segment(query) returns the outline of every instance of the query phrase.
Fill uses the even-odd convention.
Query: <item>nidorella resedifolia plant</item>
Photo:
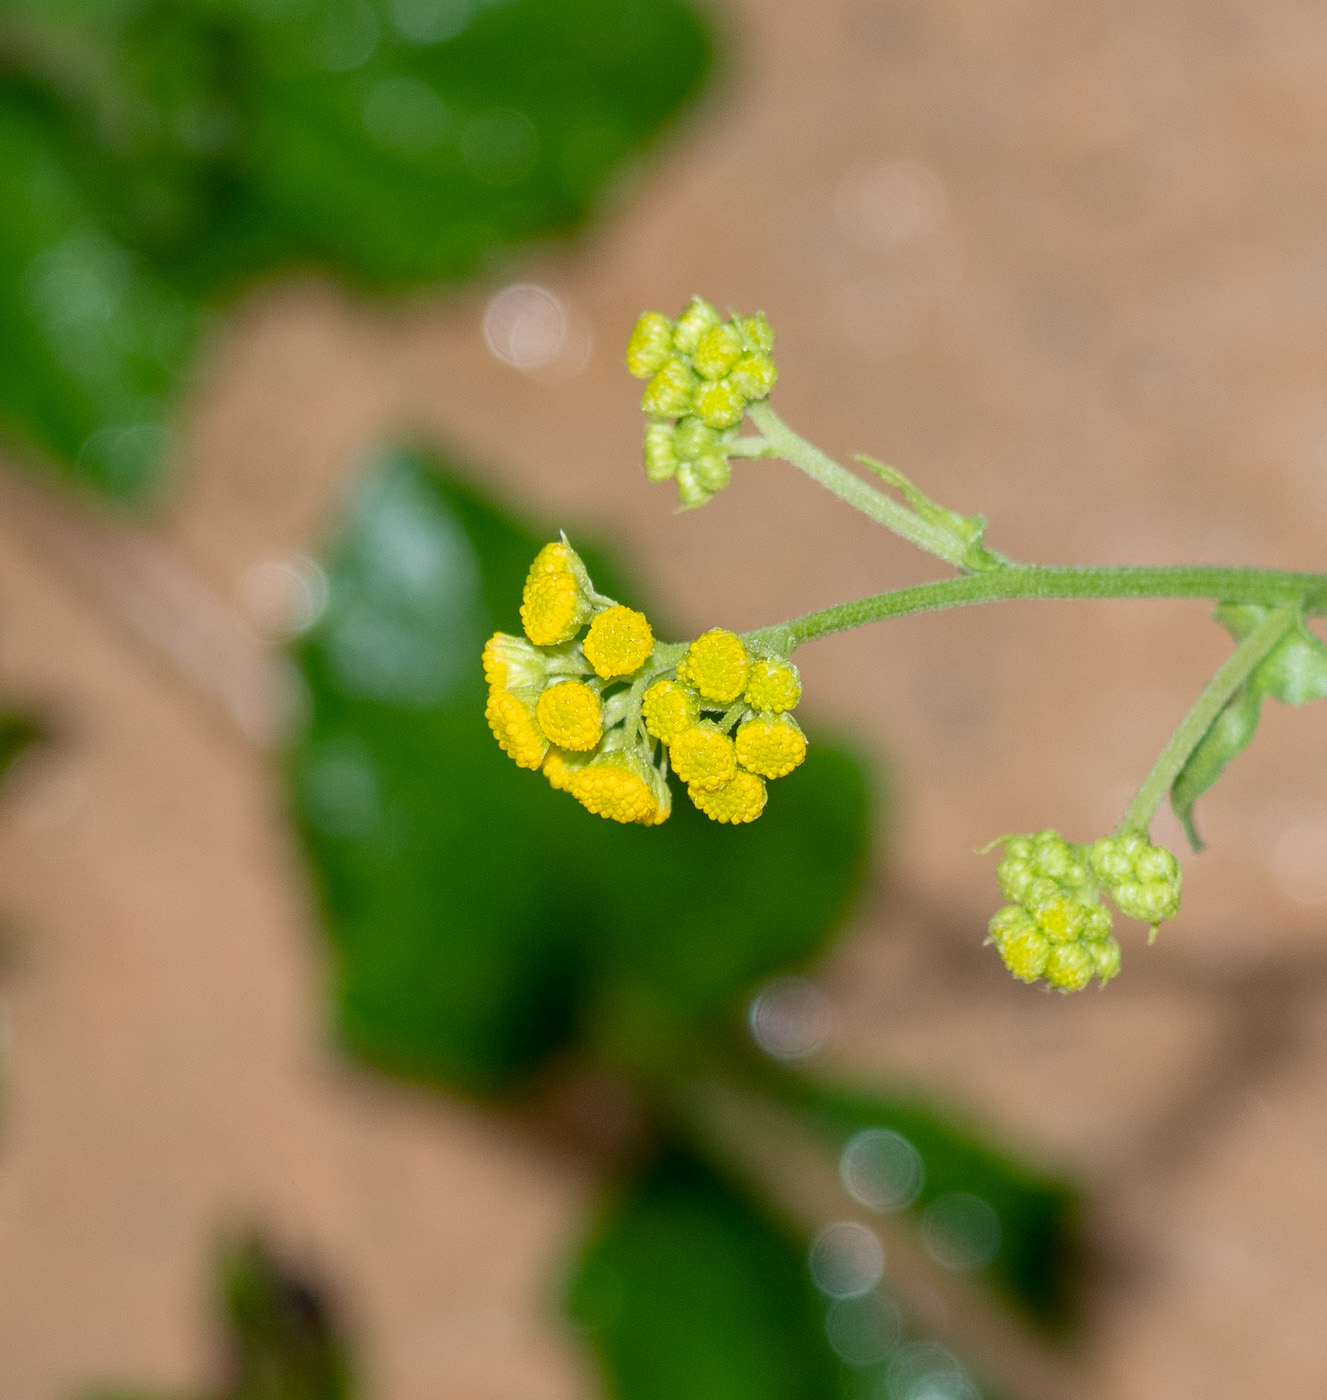
[[[991,918],[988,937],[1015,978],[1072,991],[1117,975],[1121,957],[1109,906],[1155,930],[1179,908],[1181,873],[1175,854],[1150,839],[1150,827],[1167,794],[1196,851],[1193,804],[1252,738],[1266,697],[1298,705],[1327,696],[1327,646],[1306,627],[1306,618],[1327,614],[1327,574],[1229,567],[1064,567],[1019,563],[986,547],[984,517],[958,514],[931,500],[902,473],[862,454],[854,459],[901,496],[897,499],[830,458],[787,426],[767,402],[777,378],[771,328],[763,315],[722,317],[708,302],[696,297],[676,319],[647,311],[636,324],[625,355],[628,371],[646,381],[643,467],[651,482],[675,482],[682,509],[699,508],[730,481],[734,459],[782,457],[873,520],[955,569],[956,577],[858,599],[741,635],[716,627],[690,642],[659,642],[645,615],[599,593],[567,538],[544,546],[529,569],[521,610],[525,637],[496,633],[483,649],[489,723],[504,752],[604,818],[653,826],[668,819],[670,769],[699,810],[718,823],[746,823],[761,816],[769,783],[793,771],[806,755],[806,739],[793,714],[802,693],[793,655],[798,646],[835,632],[906,614],[1013,599],[1198,597],[1211,599],[1236,645],[1181,722],[1112,832],[1080,845],[1051,830],[996,838],[999,886],[1008,903]],[[742,436],[744,419],[758,431]]]

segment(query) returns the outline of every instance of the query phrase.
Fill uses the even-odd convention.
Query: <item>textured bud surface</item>
[[[706,332],[720,323],[720,317],[714,307],[700,297],[693,297],[686,309],[676,321],[674,329],[674,343],[677,349],[686,354],[693,354]]]
[[[764,783],[758,776],[739,769],[730,782],[715,790],[689,788],[688,793],[694,805],[710,819],[723,823],[740,824],[752,821],[759,817],[764,808],[767,794]]]
[[[646,312],[638,320],[629,341],[626,354],[626,362],[629,372],[636,378],[648,378],[656,372],[668,358],[673,349],[673,327],[668,318],[657,312]]]
[[[599,697],[589,685],[575,680],[556,683],[543,691],[536,704],[536,715],[540,729],[550,742],[560,748],[575,752],[583,752],[593,749],[602,737],[602,709]]]
[[[700,386],[689,401],[694,402],[696,415],[707,425],[715,429],[725,429],[739,424],[745,413],[748,400],[733,379],[729,378],[706,383]]]
[[[673,769],[681,781],[692,788],[714,790],[729,782],[737,772],[737,760],[733,741],[712,722],[704,721],[680,733],[669,745],[669,754]]]
[[[523,625],[531,642],[538,646],[553,646],[568,641],[579,631],[590,611],[588,601],[583,596],[574,574],[565,569],[536,576],[527,583],[520,612]]]
[[[642,715],[649,735],[667,744],[699,721],[699,708],[697,696],[689,687],[675,681],[661,680],[650,686],[644,693],[642,704]]]
[[[534,715],[528,706],[512,693],[502,690],[495,690],[490,693],[486,708],[486,719],[500,747],[521,767],[533,769],[539,768],[548,750],[548,742],[537,727]]]
[[[561,791],[568,788],[572,777],[584,766],[585,760],[577,756],[569,757],[552,749],[545,759],[541,770],[553,789]]]
[[[573,572],[577,555],[566,543],[554,542],[542,547],[533,561],[527,574],[527,585],[546,575],[561,572]]]
[[[645,765],[634,753],[616,751],[600,757],[570,775],[566,789],[592,813],[622,823],[657,824],[667,818],[666,796],[661,803],[659,789],[662,785],[651,781]]]
[[[677,670],[678,678],[691,684],[704,699],[729,705],[744,693],[750,674],[750,658],[743,643],[735,634],[723,629],[712,629],[692,643]]]
[[[706,380],[717,380],[725,376],[742,357],[744,347],[738,331],[730,325],[717,325],[708,330],[701,338],[694,353],[693,364],[696,371]]]
[[[585,655],[599,676],[606,679],[628,675],[639,669],[651,654],[654,644],[652,631],[644,614],[622,605],[615,605],[596,615],[591,623],[583,645]]]
[[[1089,983],[1096,970],[1095,959],[1087,947],[1079,943],[1063,943],[1052,947],[1045,968],[1044,977],[1050,985],[1066,992],[1081,990]]]
[[[675,430],[672,424],[667,422],[652,422],[647,425],[644,436],[643,463],[646,477],[653,482],[659,483],[669,480],[675,475],[678,465],[678,458],[675,441]]]
[[[777,380],[778,374],[776,364],[767,355],[748,355],[741,358],[734,366],[727,380],[748,403],[767,397]]]
[[[741,724],[737,730],[735,744],[738,762],[746,769],[768,779],[778,779],[793,771],[805,759],[807,748],[806,739],[795,720],[787,714],[763,714]]]
[[[642,396],[641,405],[643,411],[654,416],[665,417],[676,417],[691,410],[694,392],[700,384],[695,375],[679,358],[669,358],[651,379]]]
[[[502,689],[537,688],[543,684],[546,672],[546,663],[542,654],[525,639],[500,632],[495,634],[486,642],[483,653],[483,665],[485,680],[489,688]]]
[[[752,663],[744,696],[746,703],[755,710],[769,712],[781,712],[795,708],[801,697],[802,689],[799,672],[791,662],[762,659]]]

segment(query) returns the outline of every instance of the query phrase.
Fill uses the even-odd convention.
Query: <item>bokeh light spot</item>
[[[805,1059],[823,1049],[832,1035],[834,1016],[833,1002],[821,989],[805,979],[792,977],[774,979],[756,994],[749,1006],[748,1023],[752,1036],[758,1046],[773,1058],[784,1061]]]
[[[884,1255],[882,1244],[871,1230],[856,1221],[839,1221],[824,1227],[812,1241],[808,1254],[808,1264],[813,1282],[822,1293],[834,1299],[854,1298],[871,1290],[883,1275]]]
[[[981,1197],[966,1192],[950,1192],[938,1197],[927,1206],[922,1218],[922,1240],[927,1251],[941,1266],[954,1271],[968,1271],[984,1267],[994,1256],[1002,1239],[1000,1221],[994,1209]]]
[[[924,1164],[915,1147],[899,1133],[887,1129],[873,1128],[858,1133],[845,1145],[840,1158],[840,1176],[846,1190],[857,1201],[870,1209],[883,1212],[902,1210],[914,1202],[923,1187],[925,1173]]]

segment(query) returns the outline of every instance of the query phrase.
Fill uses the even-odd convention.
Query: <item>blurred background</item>
[[[934,574],[928,563],[779,463],[748,463],[706,509],[683,514],[639,473],[639,397],[620,356],[640,308],[676,313],[691,294],[769,315],[778,335],[777,411],[830,453],[873,452],[954,508],[988,513],[992,547],[1041,562],[1218,563],[1320,569],[1327,500],[1327,20],[1299,0],[1161,0],[1117,7],[926,0],[736,0],[696,10],[668,0],[50,0],[0,3],[0,689],[12,757],[0,799],[0,1396],[31,1400],[84,1396],[655,1397],[1320,1396],[1327,1385],[1327,928],[1327,753],[1318,712],[1268,707],[1258,742],[1200,805],[1208,852],[1185,860],[1185,909],[1152,949],[1127,929],[1123,975],[1107,991],[1064,998],[1013,983],[980,941],[998,898],[987,840],[1049,825],[1080,841],[1105,832],[1229,644],[1200,603],[1029,603],[909,619],[820,642],[798,654],[819,760],[780,788],[743,843],[673,820],[667,846],[625,845],[490,752],[476,667],[485,626],[513,627],[524,565],[552,530],[604,546],[669,636],[751,627]],[[861,1187],[851,1145],[894,1150],[894,1168]],[[823,1096],[838,1084],[871,1085],[872,1107]]]

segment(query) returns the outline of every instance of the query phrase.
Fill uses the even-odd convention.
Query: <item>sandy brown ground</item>
[[[0,687],[56,717],[61,742],[14,777],[0,804],[0,907],[6,915],[4,1114],[0,1132],[0,1397],[56,1400],[95,1380],[186,1387],[207,1376],[206,1256],[219,1226],[256,1218],[336,1281],[362,1331],[375,1400],[566,1400],[591,1393],[577,1356],[550,1324],[546,1280],[590,1201],[586,1168],[459,1105],[425,1100],[343,1067],[324,1047],[318,940],[271,750],[254,740],[271,718],[271,662],[251,618],[255,566],[315,547],[361,454],[379,437],[416,425],[492,464],[492,487],[558,521],[614,532],[688,627],[752,625],[929,575],[929,565],[781,465],[751,466],[707,510],[680,516],[635,470],[640,423],[618,350],[640,305],[676,308],[692,292],[769,312],[780,334],[780,412],[831,451],[871,450],[917,476],[943,501],[990,513],[995,547],[1051,562],[1231,562],[1321,569],[1327,484],[1327,16],[1308,0],[1152,0],[1120,4],[744,0],[727,8],[741,58],[722,95],[603,218],[588,243],[504,273],[552,288],[594,334],[589,361],[526,375],[492,358],[479,331],[488,288],[387,313],[312,284],[264,293],[233,320],[198,386],[177,493],[154,529],[103,528],[76,509],[10,485],[0,517]],[[1082,840],[1108,829],[1155,752],[1227,646],[1200,604],[1025,604],[917,619],[818,644],[801,655],[810,709],[893,763],[899,790],[892,899],[876,898],[822,979],[840,1008],[834,1063],[935,1090],[1029,1150],[1089,1181],[1112,1261],[1096,1286],[1089,1364],[1102,1397],[1321,1397],[1327,1390],[1327,751],[1321,711],[1270,710],[1258,743],[1203,805],[1210,852],[1186,863],[1186,910],[1151,952],[1135,932],[1110,992],[1063,999],[1011,984],[978,946],[994,895],[989,863],[970,853],[996,833],[1054,825]]]

